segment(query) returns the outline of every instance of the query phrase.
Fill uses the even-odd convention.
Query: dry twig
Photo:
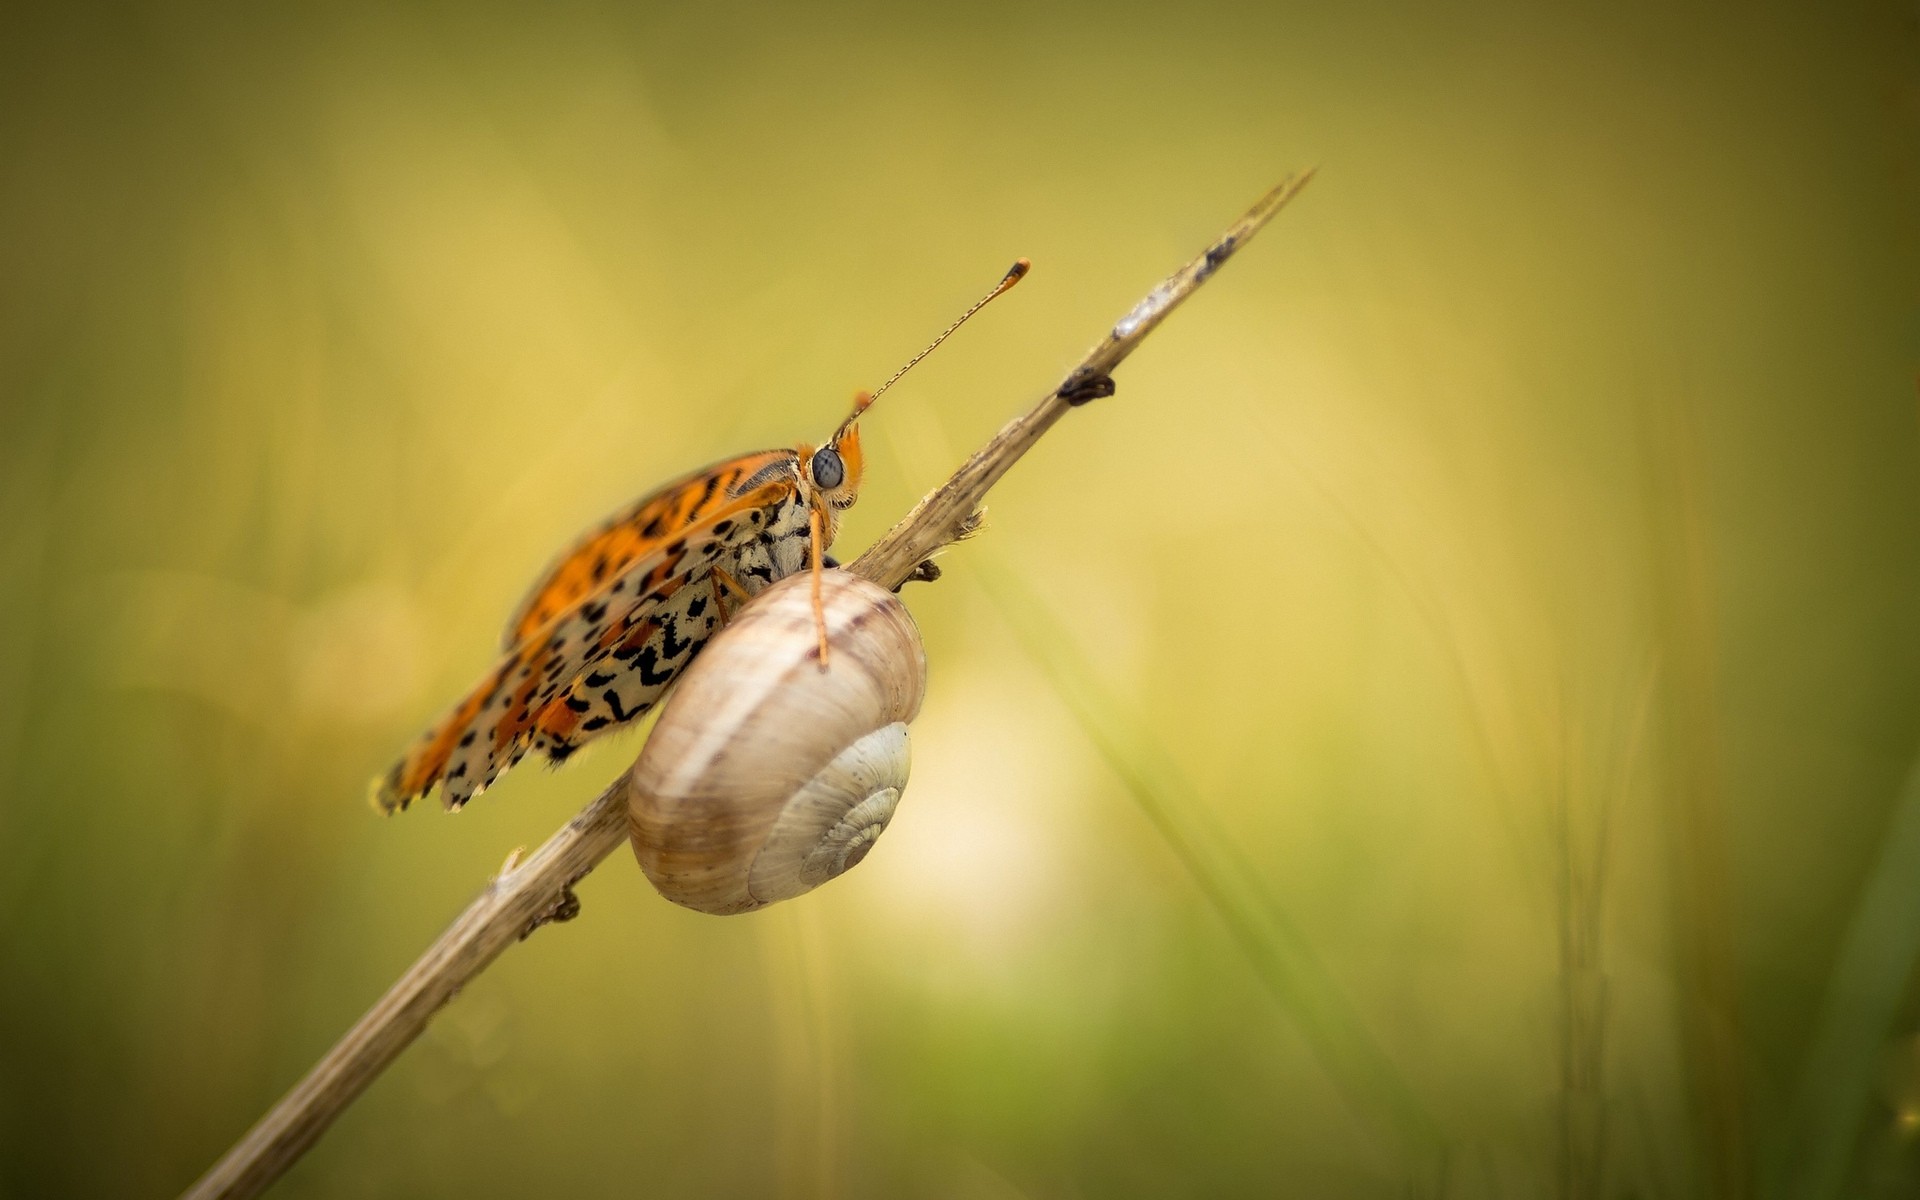
[[[624,774],[529,858],[515,866],[513,858],[433,945],[288,1094],[185,1194],[194,1200],[256,1196],[285,1172],[423,1029],[431,1017],[507,947],[547,922],[568,920],[579,911],[571,888],[621,844],[627,833]],[[1205,251],[1150,292],[1031,411],[1013,420],[848,568],[891,589],[908,580],[933,553],[966,533],[988,490],[1070,408],[1113,392],[1111,373],[1167,315],[1208,278],[1308,182],[1311,171],[1283,180]]]

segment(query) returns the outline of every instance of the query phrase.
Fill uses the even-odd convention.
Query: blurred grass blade
[[[1706,485],[1710,475],[1690,397],[1675,403],[1643,402],[1654,626],[1661,664],[1663,799],[1659,809],[1666,831],[1678,1027],[1703,1194],[1716,1200],[1746,1200],[1754,1194],[1755,1170],[1744,1056],[1748,1044],[1740,994],[1730,810],[1722,747],[1718,612]]]
[[[1790,1196],[1807,1200],[1840,1195],[1893,1024],[1920,954],[1920,904],[1915,901],[1915,881],[1920,879],[1920,761],[1917,757],[1893,812],[1879,857],[1865,883],[1830,975],[1796,1098],[1792,1128],[1804,1142],[1791,1160]]]
[[[1269,892],[1259,870],[1222,827],[1148,728],[1128,715],[1100,685],[1069,634],[1024,583],[981,546],[968,551],[984,589],[1032,659],[1036,662],[1145,816],[1191,876],[1271,995],[1297,1026],[1307,1044],[1361,1119],[1392,1138],[1401,1154],[1424,1167],[1438,1167],[1443,1149],[1439,1128],[1291,918]]]

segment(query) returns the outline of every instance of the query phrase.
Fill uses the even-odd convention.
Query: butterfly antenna
[[[1019,282],[1031,268],[1030,260],[1023,257],[1017,260],[991,290],[968,308],[927,346],[908,361],[874,391],[870,393],[862,392],[856,397],[855,408],[836,434],[843,432],[878,398],[985,306]]]

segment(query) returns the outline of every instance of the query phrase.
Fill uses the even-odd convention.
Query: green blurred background
[[[352,1022],[516,847],[542,840],[632,757],[629,737],[556,774],[524,769],[461,815],[372,816],[365,782],[480,671],[523,584],[574,531],[663,478],[728,453],[815,438],[1022,253],[1035,273],[875,410],[866,487],[840,548],[861,547],[1282,173],[1318,163],[1314,185],[995,492],[989,532],[910,594],[934,673],[903,814],[861,870],[805,899],[747,918],[702,918],[657,899],[623,852],[583,886],[584,919],[517,946],[465,992],[283,1182],[281,1196],[1784,1196],[1914,1194],[1920,927],[1920,318],[1920,39],[1912,6],[1541,5],[1484,0],[1450,10],[1312,0],[1292,6],[535,5],[66,8],[11,12],[0,54],[0,1181],[7,1195],[168,1195],[190,1182]]]

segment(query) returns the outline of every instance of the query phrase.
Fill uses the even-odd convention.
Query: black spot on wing
[[[662,686],[672,681],[676,672],[675,666],[670,662],[663,668],[657,652],[650,643],[641,647],[634,658],[633,665],[643,685],[649,687]]]
[[[630,710],[622,709],[620,695],[613,689],[607,689],[600,698],[607,704],[615,722],[626,723],[645,713],[651,705],[643,700]]]
[[[666,657],[671,660],[680,658],[694,643],[694,638],[687,638],[676,641],[678,630],[678,623],[669,615],[664,615],[661,622],[661,648]]]

